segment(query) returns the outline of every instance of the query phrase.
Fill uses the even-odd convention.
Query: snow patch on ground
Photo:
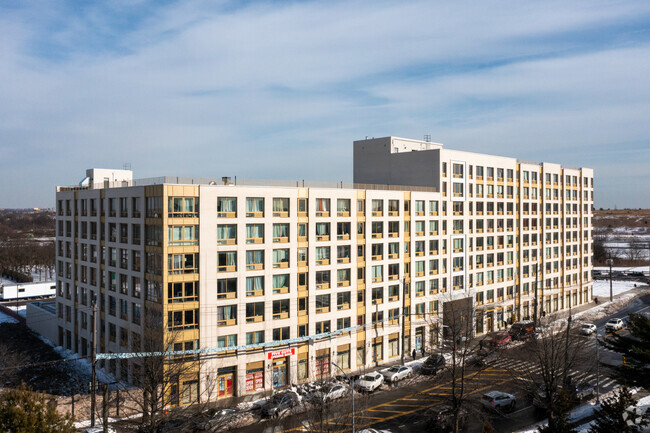
[[[52,342],[43,336],[39,336],[39,339],[53,348],[53,350],[63,358],[73,360],[67,363],[67,365],[75,370],[75,374],[80,375],[85,375],[91,378],[92,370],[92,364],[88,358],[82,358],[77,354],[73,353],[69,350],[64,349],[62,346],[54,346]],[[106,373],[102,369],[96,368],[98,382],[111,384],[116,382],[115,378],[110,374]]]
[[[612,288],[614,296],[626,292],[635,288],[643,286],[643,284],[638,282],[630,281],[612,281]],[[593,296],[602,297],[609,297],[610,293],[610,284],[609,280],[595,280],[593,287]]]
[[[23,306],[5,306],[8,308],[14,311],[21,316],[26,318],[26,305],[21,305]]]

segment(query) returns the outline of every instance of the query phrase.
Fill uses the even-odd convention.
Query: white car
[[[516,402],[516,397],[510,394],[498,391],[490,391],[482,396],[480,401],[483,406],[494,410],[499,409],[514,409]]]
[[[413,372],[412,368],[407,366],[393,366],[385,370],[382,370],[381,373],[387,382],[396,382],[411,376]]]
[[[318,400],[325,402],[337,399],[344,397],[347,393],[348,389],[345,385],[339,384],[334,384],[324,387],[323,389],[316,392],[314,397]]]
[[[377,372],[369,373],[361,376],[357,384],[358,388],[363,391],[371,392],[380,387],[384,382],[384,376]]]
[[[624,327],[624,323],[622,319],[618,318],[619,319],[611,319],[606,323],[605,327],[607,332],[612,332],[617,331],[623,328]]]
[[[597,329],[596,325],[590,323],[588,324],[583,324],[580,328],[580,333],[584,335],[591,335],[595,333],[596,333]]]

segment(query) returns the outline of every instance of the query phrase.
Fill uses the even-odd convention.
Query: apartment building
[[[201,374],[177,379],[178,404],[191,403],[201,391],[205,372],[217,378],[218,398],[278,389],[293,383],[329,377],[338,369],[358,371],[398,359],[402,353],[436,346],[443,337],[445,304],[461,301],[471,306],[474,332],[479,335],[506,327],[512,321],[555,313],[591,301],[591,226],[593,195],[593,170],[443,149],[441,144],[390,137],[354,142],[354,184],[233,182],[229,179],[194,179],[166,178],[133,180],[129,171],[90,169],[81,186],[57,188],[57,312],[59,344],[84,356],[90,352],[90,300],[98,296],[99,353],[139,352],[147,314],[156,313],[165,334],[174,336],[173,350],[222,348],[204,361]],[[141,371],[137,359],[109,360],[104,367],[122,380],[135,380]]]

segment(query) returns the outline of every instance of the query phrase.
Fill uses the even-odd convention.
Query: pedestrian
[[[416,349],[413,349],[412,354],[413,359],[415,360],[416,358],[416,353],[417,355]]]
[[[425,355],[425,349],[423,344],[421,348],[421,353],[424,358]]]

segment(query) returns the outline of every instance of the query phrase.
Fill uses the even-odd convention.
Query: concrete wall
[[[353,178],[355,183],[433,187],[440,188],[440,155],[441,145],[433,143],[416,143],[428,146],[424,150],[414,146],[408,141],[391,137],[354,141],[354,171]]]
[[[40,302],[26,303],[26,324],[30,329],[48,340],[54,345],[58,345],[57,324],[56,315],[52,312],[47,310],[42,307]],[[54,301],[49,303],[54,305]]]

